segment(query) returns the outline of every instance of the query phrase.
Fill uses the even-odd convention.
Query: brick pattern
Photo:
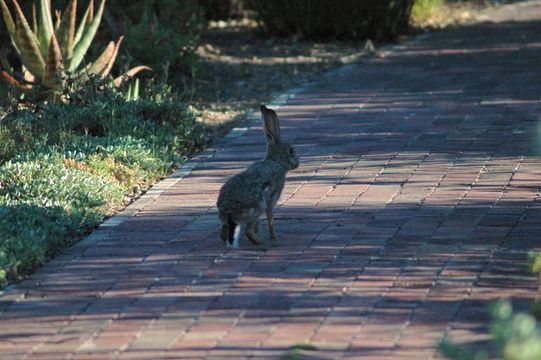
[[[264,140],[257,122],[242,136],[230,137],[197,157],[195,169],[111,230],[99,230],[0,298],[0,357],[4,359],[168,359],[213,358],[258,359],[283,357],[294,344],[310,343],[318,350],[301,350],[303,355],[320,359],[440,359],[434,344],[445,335],[477,347],[487,346],[487,303],[501,297],[512,297],[519,308],[535,295],[538,283],[523,267],[529,249],[541,246],[540,152],[541,80],[541,47],[537,36],[541,31],[539,21],[490,24],[441,32],[332,72],[298,94],[279,109],[284,135],[296,146],[303,164],[291,174],[275,215],[280,238],[267,252],[245,241],[240,250],[227,251],[219,239],[215,200],[224,180],[264,154]]]

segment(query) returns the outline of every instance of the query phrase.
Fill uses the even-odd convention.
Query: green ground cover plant
[[[203,143],[203,128],[196,123],[194,114],[187,105],[166,94],[158,101],[147,94],[138,101],[126,101],[118,90],[106,86],[98,90],[92,88],[79,98],[66,103],[42,103],[38,109],[14,109],[4,115],[0,123],[0,285],[21,279],[64,249],[122,207],[198,149]]]

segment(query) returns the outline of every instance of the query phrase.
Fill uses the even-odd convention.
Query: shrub
[[[199,36],[205,28],[205,22],[200,8],[196,0],[153,0],[139,1],[115,0],[111,5],[110,10],[112,14],[108,23],[111,33],[115,36],[126,34],[124,45],[120,55],[126,63],[144,63],[152,66],[155,71],[161,72],[165,64],[169,65],[171,74],[175,76],[191,77],[199,65],[199,60],[195,52],[199,42]]]
[[[197,61],[195,52],[198,42],[198,38],[192,34],[182,34],[172,27],[164,24],[155,13],[151,13],[146,9],[137,23],[133,23],[128,19],[126,30],[127,45],[125,54],[128,62],[143,62],[160,71],[165,66],[169,66],[175,71],[179,71],[185,74],[190,74]]]
[[[204,17],[209,20],[225,20],[229,19],[231,14],[232,8],[231,0],[200,0],[199,3],[202,9]]]
[[[536,360],[541,359],[541,328],[532,315],[525,313],[514,313],[509,301],[502,300],[493,306],[492,313],[491,332],[493,339],[492,341],[500,357],[505,360]],[[483,351],[474,352],[456,345],[445,339],[439,346],[439,350],[448,358],[454,360],[489,360],[488,354]]]
[[[266,1],[248,0],[249,5],[257,12],[257,16],[264,24],[267,30],[274,35],[289,36],[296,34],[302,38],[353,39],[364,39],[369,38],[375,41],[390,40],[404,32],[407,28],[413,4],[413,0],[396,1],[392,0],[369,0],[360,2],[356,0],[304,0],[290,1],[286,0]]]
[[[245,16],[246,5],[245,0],[199,0],[198,2],[200,7],[201,7],[204,18],[208,20],[227,20],[231,18],[237,18]]]
[[[122,21],[127,17],[132,23],[137,22],[141,17],[144,12],[155,13],[161,22],[166,26],[177,30],[183,34],[187,34],[192,33],[196,34],[203,30],[202,26],[204,25],[201,15],[201,11],[197,0],[146,0],[142,1],[116,0],[110,4],[110,9],[116,24],[122,28],[118,30],[124,30]]]

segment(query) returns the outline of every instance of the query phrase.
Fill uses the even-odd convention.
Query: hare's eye
[[[288,150],[288,155],[294,155],[294,149],[291,147],[289,147]]]

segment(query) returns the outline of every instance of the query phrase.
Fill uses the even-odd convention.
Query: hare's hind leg
[[[254,244],[260,244],[263,242],[259,236],[258,233],[259,226],[258,221],[258,219],[253,220],[255,221],[250,222],[247,226],[247,230],[246,234],[249,240]]]
[[[222,224],[220,231],[220,236],[227,246],[231,245],[232,241],[233,243],[234,234],[237,224],[232,220],[230,218],[224,217],[225,218],[221,218]]]
[[[275,240],[277,239],[276,235],[274,231],[273,210],[273,207],[269,207],[266,209],[266,213],[268,225],[269,237],[271,240]]]

